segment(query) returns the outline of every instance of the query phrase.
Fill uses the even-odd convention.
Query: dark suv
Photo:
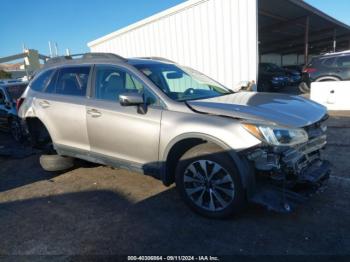
[[[28,82],[14,82],[10,83],[8,82],[5,84],[0,84],[0,130],[10,131],[14,139],[19,142],[24,139],[24,132],[17,114],[16,104],[16,100],[20,97],[27,86]]]
[[[323,55],[322,56],[314,57],[308,65],[304,68],[302,76],[302,81],[299,86],[300,92],[306,93],[310,91],[310,87],[312,82],[328,81],[335,81],[350,80],[350,51],[345,51],[347,52],[342,52]]]

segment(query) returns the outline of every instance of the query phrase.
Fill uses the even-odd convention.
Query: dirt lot
[[[179,198],[174,187],[167,188],[155,179],[138,174],[101,166],[86,166],[61,174],[50,174],[41,170],[38,163],[38,155],[7,157],[0,158],[0,218],[1,224],[0,255],[9,254],[140,254],[209,254],[213,255],[236,254],[350,254],[350,176],[348,171],[350,167],[350,112],[343,113],[337,112],[329,119],[329,143],[325,153],[327,157],[334,165],[333,172],[326,191],[314,196],[311,200],[291,214],[280,214],[268,211],[258,206],[251,205],[238,216],[228,220],[212,220],[201,217],[191,212]],[[0,148],[9,145],[10,137],[5,134],[0,134]]]

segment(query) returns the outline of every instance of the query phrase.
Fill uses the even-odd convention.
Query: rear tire
[[[301,92],[305,94],[310,92],[310,89],[308,85],[306,84],[308,83],[302,82],[301,82],[298,87],[300,91]]]
[[[74,159],[70,157],[66,157],[58,155],[59,154],[55,154],[53,155],[41,155],[39,160],[40,162],[41,167],[46,171],[53,172],[58,171],[62,171],[67,170],[73,167],[74,165]]]
[[[21,126],[20,120],[16,118],[13,118],[9,120],[10,131],[13,138],[16,142],[20,142],[20,143],[24,141],[24,134],[23,130]]]
[[[245,203],[245,195],[238,170],[230,156],[216,145],[207,143],[198,145],[188,150],[180,159],[176,171],[176,186],[180,195],[190,208],[196,212],[204,216],[214,218],[225,218],[239,211]]]

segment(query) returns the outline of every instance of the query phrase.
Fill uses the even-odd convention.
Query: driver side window
[[[157,99],[148,91],[138,79],[124,70],[119,68],[107,66],[96,66],[95,89],[95,98],[109,101],[118,102],[120,94],[134,92],[142,94],[145,94],[145,98],[148,104],[153,104],[157,103]]]

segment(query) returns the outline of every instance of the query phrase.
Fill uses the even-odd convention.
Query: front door
[[[143,168],[147,166],[154,166],[158,160],[158,151],[162,110],[158,103],[156,96],[151,93],[138,78],[128,71],[118,67],[101,65],[96,67],[95,74],[94,93],[88,103],[86,112],[89,141],[92,152],[105,156],[115,161],[125,161],[138,167]],[[128,92],[137,92],[143,94],[148,104],[147,113],[140,113],[137,106],[121,106],[119,102],[119,95]]]

